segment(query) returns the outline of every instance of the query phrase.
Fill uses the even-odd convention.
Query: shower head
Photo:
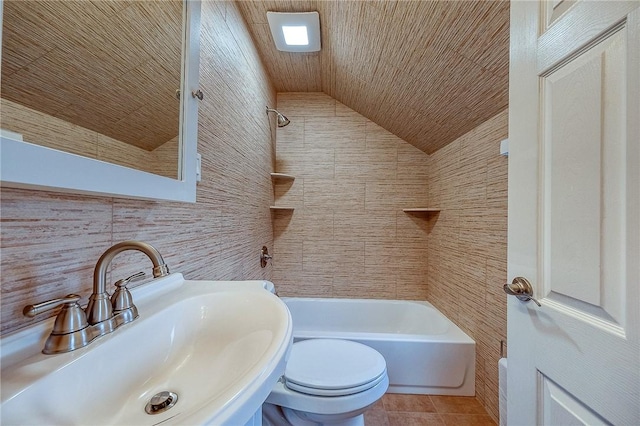
[[[275,112],[277,115],[277,126],[279,127],[283,127],[287,126],[290,122],[290,120],[286,117],[277,111],[277,110],[266,107],[266,111],[268,115],[269,112]]]

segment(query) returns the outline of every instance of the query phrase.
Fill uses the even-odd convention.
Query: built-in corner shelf
[[[272,172],[274,173],[270,173],[272,180],[283,180],[281,181],[295,180],[295,176],[287,174]]]
[[[295,180],[295,176],[287,174],[282,173],[272,172],[270,174],[271,178],[274,183],[281,182],[290,182]],[[292,212],[295,208],[290,206],[279,206],[273,205],[269,207],[271,211],[288,211]]]
[[[441,209],[437,208],[406,208],[401,211],[408,213],[436,213],[441,211]]]

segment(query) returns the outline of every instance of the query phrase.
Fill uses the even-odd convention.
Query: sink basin
[[[187,424],[244,425],[259,413],[260,407],[283,372],[292,339],[291,317],[283,302],[264,288],[264,281],[185,281],[179,273],[165,277],[131,290],[140,315],[138,319],[80,349],[65,354],[47,355],[39,353],[51,327],[52,319],[2,339],[2,368],[1,421],[2,425],[51,424],[117,424],[126,425]],[[164,391],[174,392],[179,397],[173,407],[161,413],[147,414],[144,408],[154,395]]]

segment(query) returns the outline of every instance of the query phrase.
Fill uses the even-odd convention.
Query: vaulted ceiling
[[[239,0],[238,4],[251,32],[262,59],[278,92],[324,92],[408,142],[428,153],[434,152],[506,108],[508,103],[509,1],[347,0],[265,0],[253,1]],[[322,50],[315,53],[290,53],[277,51],[273,43],[266,17],[266,11],[290,12],[297,11],[319,11],[322,36]]]

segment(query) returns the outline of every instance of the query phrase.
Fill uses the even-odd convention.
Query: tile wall
[[[500,357],[500,340],[506,340],[506,297],[501,288],[507,277],[507,158],[499,155],[500,141],[507,138],[508,115],[506,110],[499,114],[430,156],[428,161],[429,203],[442,209],[429,233],[428,282],[428,300],[453,321],[476,341],[476,394],[494,420],[498,420],[498,361]]]
[[[139,239],[157,246],[173,272],[181,272],[189,279],[271,279],[271,266],[261,270],[258,256],[262,245],[272,246],[272,223],[269,209],[273,196],[269,174],[274,168],[275,133],[273,119],[269,122],[264,110],[265,105],[275,105],[276,96],[234,2],[202,2],[201,86],[206,98],[199,104],[199,151],[203,157],[203,181],[198,185],[196,204],[139,201],[104,197],[79,196],[47,192],[1,188],[1,330],[3,334],[26,326],[34,322],[20,315],[24,305],[74,293],[87,297],[91,288],[93,269],[100,254],[113,244],[126,239]],[[114,260],[111,282],[143,268],[150,272],[149,263],[142,254],[121,254]]]
[[[428,203],[428,156],[327,95],[320,93],[278,93],[278,110],[291,120],[291,125],[277,130],[276,171],[294,175],[296,180],[275,184],[275,203],[279,206],[290,206],[295,210],[274,212],[274,279],[280,295],[295,296],[318,296],[354,298],[427,299],[427,268],[429,217],[405,214],[401,209],[409,207],[426,207]]]

